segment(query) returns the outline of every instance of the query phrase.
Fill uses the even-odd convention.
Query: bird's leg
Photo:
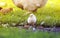
[[[35,23],[32,23],[33,29],[34,32],[36,29],[35,27],[37,27],[33,24]]]

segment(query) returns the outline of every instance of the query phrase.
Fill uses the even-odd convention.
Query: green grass
[[[43,25],[49,25],[50,26],[58,24],[60,24],[60,0],[48,0],[47,4],[43,7],[38,9],[36,14],[35,12],[34,14],[36,15],[37,19],[37,24],[39,24],[43,21],[46,23]],[[0,17],[3,17],[1,18],[0,18],[0,22],[5,23],[11,23],[9,24],[14,23],[18,23],[18,22],[22,23],[26,21],[27,21],[27,19],[29,15],[23,16],[26,12],[26,10],[22,10],[14,5],[12,1],[13,0],[1,0],[0,2],[6,2],[6,5],[1,7],[5,8],[8,7],[12,7],[14,10],[11,12],[5,15],[1,14],[0,13]],[[49,17],[50,17],[50,18],[49,19]]]
[[[0,38],[60,38],[60,33],[56,33],[52,32],[48,33],[50,32],[45,32],[37,31],[35,32],[31,31],[27,31],[23,29],[19,30],[18,28],[0,28]]]

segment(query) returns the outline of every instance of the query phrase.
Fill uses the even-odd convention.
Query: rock
[[[24,28],[27,29],[31,26],[28,25],[24,25]]]
[[[4,8],[0,10],[0,11],[2,14],[6,14],[14,10],[12,9],[14,8]]]
[[[12,0],[14,4],[18,7],[24,10],[32,11],[33,12],[34,11],[35,13],[36,9],[43,7],[46,4],[47,0]],[[35,10],[35,11],[34,10]]]

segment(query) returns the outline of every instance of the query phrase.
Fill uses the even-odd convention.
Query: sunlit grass
[[[36,14],[35,12],[34,14],[36,15],[37,19],[37,24],[40,24],[43,20],[45,23],[45,25],[49,25],[60,24],[60,0],[48,0],[46,5],[43,7],[38,9]],[[26,12],[25,10],[22,10],[14,5],[12,1],[13,0],[1,0],[0,2],[6,2],[6,6],[3,6],[3,8],[12,7],[13,9],[13,11],[5,15],[1,14],[0,15],[1,16],[0,21],[3,23],[8,23],[6,22],[11,23],[15,23],[13,22],[18,23],[18,22],[22,23],[26,21],[29,15],[23,16]]]

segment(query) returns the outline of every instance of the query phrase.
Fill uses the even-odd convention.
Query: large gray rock
[[[12,0],[15,5],[20,8],[25,10],[32,11],[36,11],[38,9],[36,8],[41,8],[42,7],[46,4],[47,0]]]

